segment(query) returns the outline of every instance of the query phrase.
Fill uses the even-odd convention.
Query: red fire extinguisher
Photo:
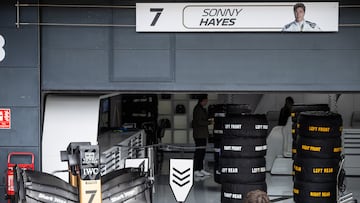
[[[34,154],[30,152],[12,152],[8,154],[7,168],[8,167],[7,171],[6,190],[6,198],[8,199],[8,203],[11,203],[11,200],[14,199],[15,194],[14,181],[14,167],[17,166],[22,169],[27,170],[34,170]],[[29,157],[31,157],[31,163],[11,163],[11,158],[16,156]]]

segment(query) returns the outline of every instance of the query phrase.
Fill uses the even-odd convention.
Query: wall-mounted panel
[[[358,5],[358,2],[359,1],[353,1],[357,3],[353,6],[349,5],[349,4],[344,4],[349,6],[348,7],[340,8],[340,14],[339,23],[342,24],[346,24],[359,23],[360,19],[360,15],[358,6],[355,6]]]
[[[324,50],[333,49],[338,50],[347,49],[359,49],[360,39],[360,29],[344,28],[340,28],[339,33],[200,33],[196,35],[195,34],[181,33],[176,34],[176,46],[177,50],[235,50],[270,50],[268,51],[277,50]]]
[[[167,50],[171,48],[170,41],[172,35],[171,35],[167,33],[135,33],[135,28],[114,28],[113,33],[113,37],[114,41],[113,48],[116,49],[134,49],[157,50],[162,50],[166,49]]]
[[[61,89],[67,85],[71,85],[72,89],[81,90],[87,89],[91,85],[107,83],[109,81],[108,60],[109,55],[107,50],[77,49],[44,49],[42,57],[43,69],[42,73],[44,77],[43,82],[43,89],[49,87],[57,89]]]
[[[39,105],[39,89],[38,85],[39,83],[38,76],[39,74],[37,68],[26,68],[4,67],[0,67],[0,106],[13,106],[30,107],[34,107]]]
[[[261,90],[271,90],[268,85],[285,85],[298,86],[307,91],[317,90],[312,85],[319,85],[324,86],[338,84],[344,85],[349,84],[360,84],[360,71],[359,67],[360,61],[359,57],[360,51],[342,50],[337,50],[319,51],[315,50],[269,51],[257,50],[245,51],[241,50],[231,51],[212,50],[214,51],[194,50],[187,51],[178,51],[176,59],[177,63],[177,68],[176,81],[179,83],[193,83],[197,85],[201,83],[205,85],[228,84],[228,88],[234,90],[246,90],[247,87],[252,86],[256,89]],[[347,64],[345,68],[343,64]]]
[[[41,43],[42,41],[42,47],[46,49],[84,49],[88,50],[101,49],[109,49],[109,29],[100,28],[94,27],[65,27],[61,26],[59,27],[42,27],[42,34],[43,32]],[[46,52],[43,51],[43,54],[46,54]]]
[[[133,8],[121,8],[113,9],[112,12],[113,19],[113,23],[119,25],[128,25],[133,26],[134,30],[135,29],[136,19],[136,15],[135,2],[133,5]]]
[[[5,48],[6,55],[4,59],[0,64],[0,69],[2,66],[23,67],[29,67],[33,68],[38,66],[38,53],[33,49],[38,47],[37,33],[37,27],[32,27],[20,28],[18,29],[14,27],[12,28],[0,28],[0,33],[5,40],[4,50]]]
[[[170,61],[170,52],[166,50],[165,51],[159,50],[138,50],[134,51],[118,50],[114,50],[114,63],[112,72],[111,76],[111,80],[119,82],[124,81],[139,81],[137,82],[146,81],[151,81],[155,82],[164,81],[172,81],[172,73]]]
[[[35,107],[32,108],[28,107],[9,107],[11,110],[11,129],[4,129],[0,130],[0,139],[1,141],[0,148],[5,146],[7,147],[11,146],[15,147],[18,146],[22,146],[26,147],[28,146],[35,147],[39,147],[39,128],[38,124],[39,114],[39,108]]]

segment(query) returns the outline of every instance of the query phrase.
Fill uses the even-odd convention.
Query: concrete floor
[[[194,178],[194,183],[192,188],[187,198],[186,203],[219,203],[221,198],[221,185],[215,182],[212,176],[204,178]],[[169,158],[192,158],[192,154],[188,153],[171,153],[165,155],[162,169],[161,174],[156,177],[155,186],[155,193],[153,196],[153,203],[167,203],[176,202],[176,201],[169,185]],[[268,189],[268,194],[272,202],[285,203],[293,203],[292,196],[293,184],[293,180],[292,176],[284,175],[271,175],[268,171],[266,178]],[[344,193],[352,192],[355,198],[360,200],[360,177],[346,177],[347,191]],[[211,164],[207,164],[207,170],[212,171]],[[211,160],[211,155],[207,154],[206,160]]]

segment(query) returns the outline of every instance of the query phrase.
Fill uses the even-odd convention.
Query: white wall
[[[61,162],[60,151],[65,150],[70,142],[91,142],[91,144],[97,144],[98,119],[99,117],[99,102],[100,100],[98,96],[63,96],[49,95],[46,100],[42,145],[42,172],[52,173],[57,170],[65,170],[68,168],[66,162]],[[56,173],[55,175],[67,181],[68,177],[68,173]]]

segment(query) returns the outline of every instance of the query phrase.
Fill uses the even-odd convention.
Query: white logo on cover
[[[185,202],[186,199],[193,185],[193,160],[189,159],[170,159],[170,174],[169,183],[174,195],[177,202]]]
[[[5,59],[5,48],[4,50],[5,40],[4,38],[1,34],[0,36],[0,62],[3,61],[4,57]]]

